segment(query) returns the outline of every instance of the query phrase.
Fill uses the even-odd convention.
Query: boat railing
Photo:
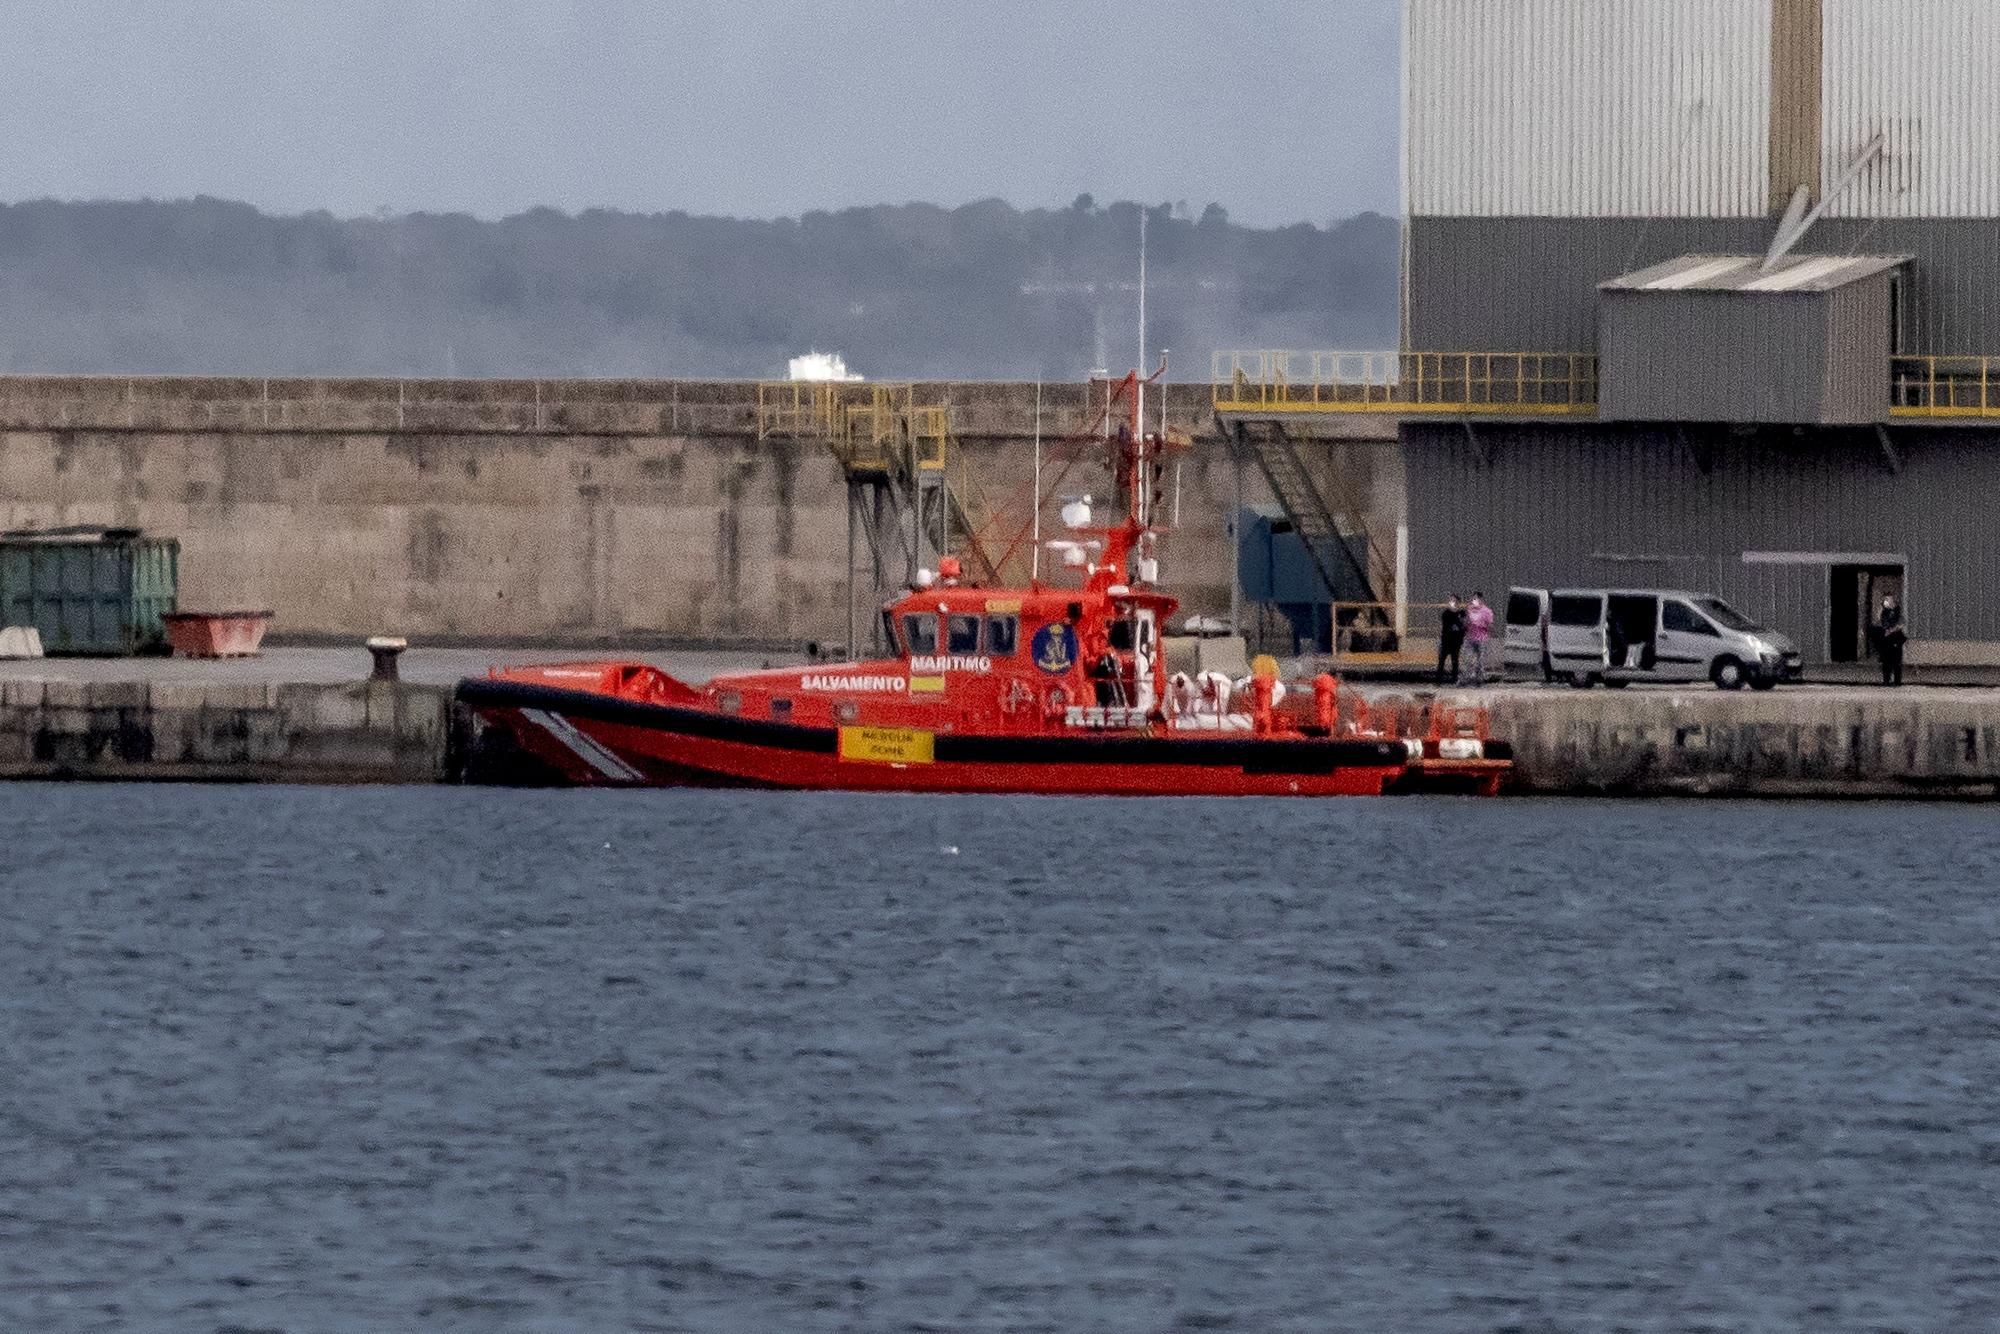
[[[1489,709],[1477,704],[1405,694],[1365,694],[1336,679],[1330,728],[1322,715],[1316,678],[1281,678],[1270,712],[1278,734],[1331,735],[1343,739],[1389,740],[1430,744],[1448,741],[1487,741],[1491,730]],[[1171,726],[1179,730],[1254,730],[1254,692],[1241,681],[1218,709],[1206,701],[1179,715],[1170,715]],[[1139,710],[1072,709],[1069,726],[1138,725]]]

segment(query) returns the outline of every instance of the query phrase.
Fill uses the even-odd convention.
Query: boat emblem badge
[[[1068,624],[1059,622],[1046,625],[1036,632],[1031,645],[1033,659],[1037,667],[1046,673],[1059,674],[1069,671],[1077,659],[1078,647],[1074,630]]]

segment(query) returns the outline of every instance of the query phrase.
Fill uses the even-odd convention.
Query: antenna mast
[[[1033,472],[1033,492],[1034,512],[1032,520],[1031,583],[1038,585],[1041,543],[1042,473],[1042,383],[1038,376],[1035,399]]]
[[[1147,208],[1141,203],[1139,217],[1138,323],[1138,357],[1134,367],[1135,466],[1140,479],[1145,477],[1146,453],[1143,435],[1145,419],[1144,402],[1144,388],[1147,360],[1146,316],[1147,276]],[[1138,492],[1138,503],[1135,517],[1142,526],[1149,522],[1148,488],[1142,483]]]

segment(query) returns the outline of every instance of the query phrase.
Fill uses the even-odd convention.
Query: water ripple
[[[756,794],[0,787],[0,1052],[0,1331],[1149,1330],[1956,1330],[2000,1327],[2000,894],[2000,850],[1985,812],[1954,808],[1598,804],[981,801]]]

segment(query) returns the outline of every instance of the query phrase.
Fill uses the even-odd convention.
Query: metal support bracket
[[[1491,468],[1495,459],[1493,446],[1489,440],[1481,439],[1470,418],[1461,418],[1460,423],[1470,446],[1484,467]]]
[[[1875,430],[1877,440],[1885,466],[1891,475],[1900,475],[1904,466],[1900,451],[1894,443],[1886,426],[1877,423]]]
[[[1701,475],[1706,477],[1711,475],[1717,458],[1718,450],[1713,442],[1705,444],[1692,437],[1683,425],[1676,425],[1674,429],[1677,440],[1681,448],[1694,463]]]

